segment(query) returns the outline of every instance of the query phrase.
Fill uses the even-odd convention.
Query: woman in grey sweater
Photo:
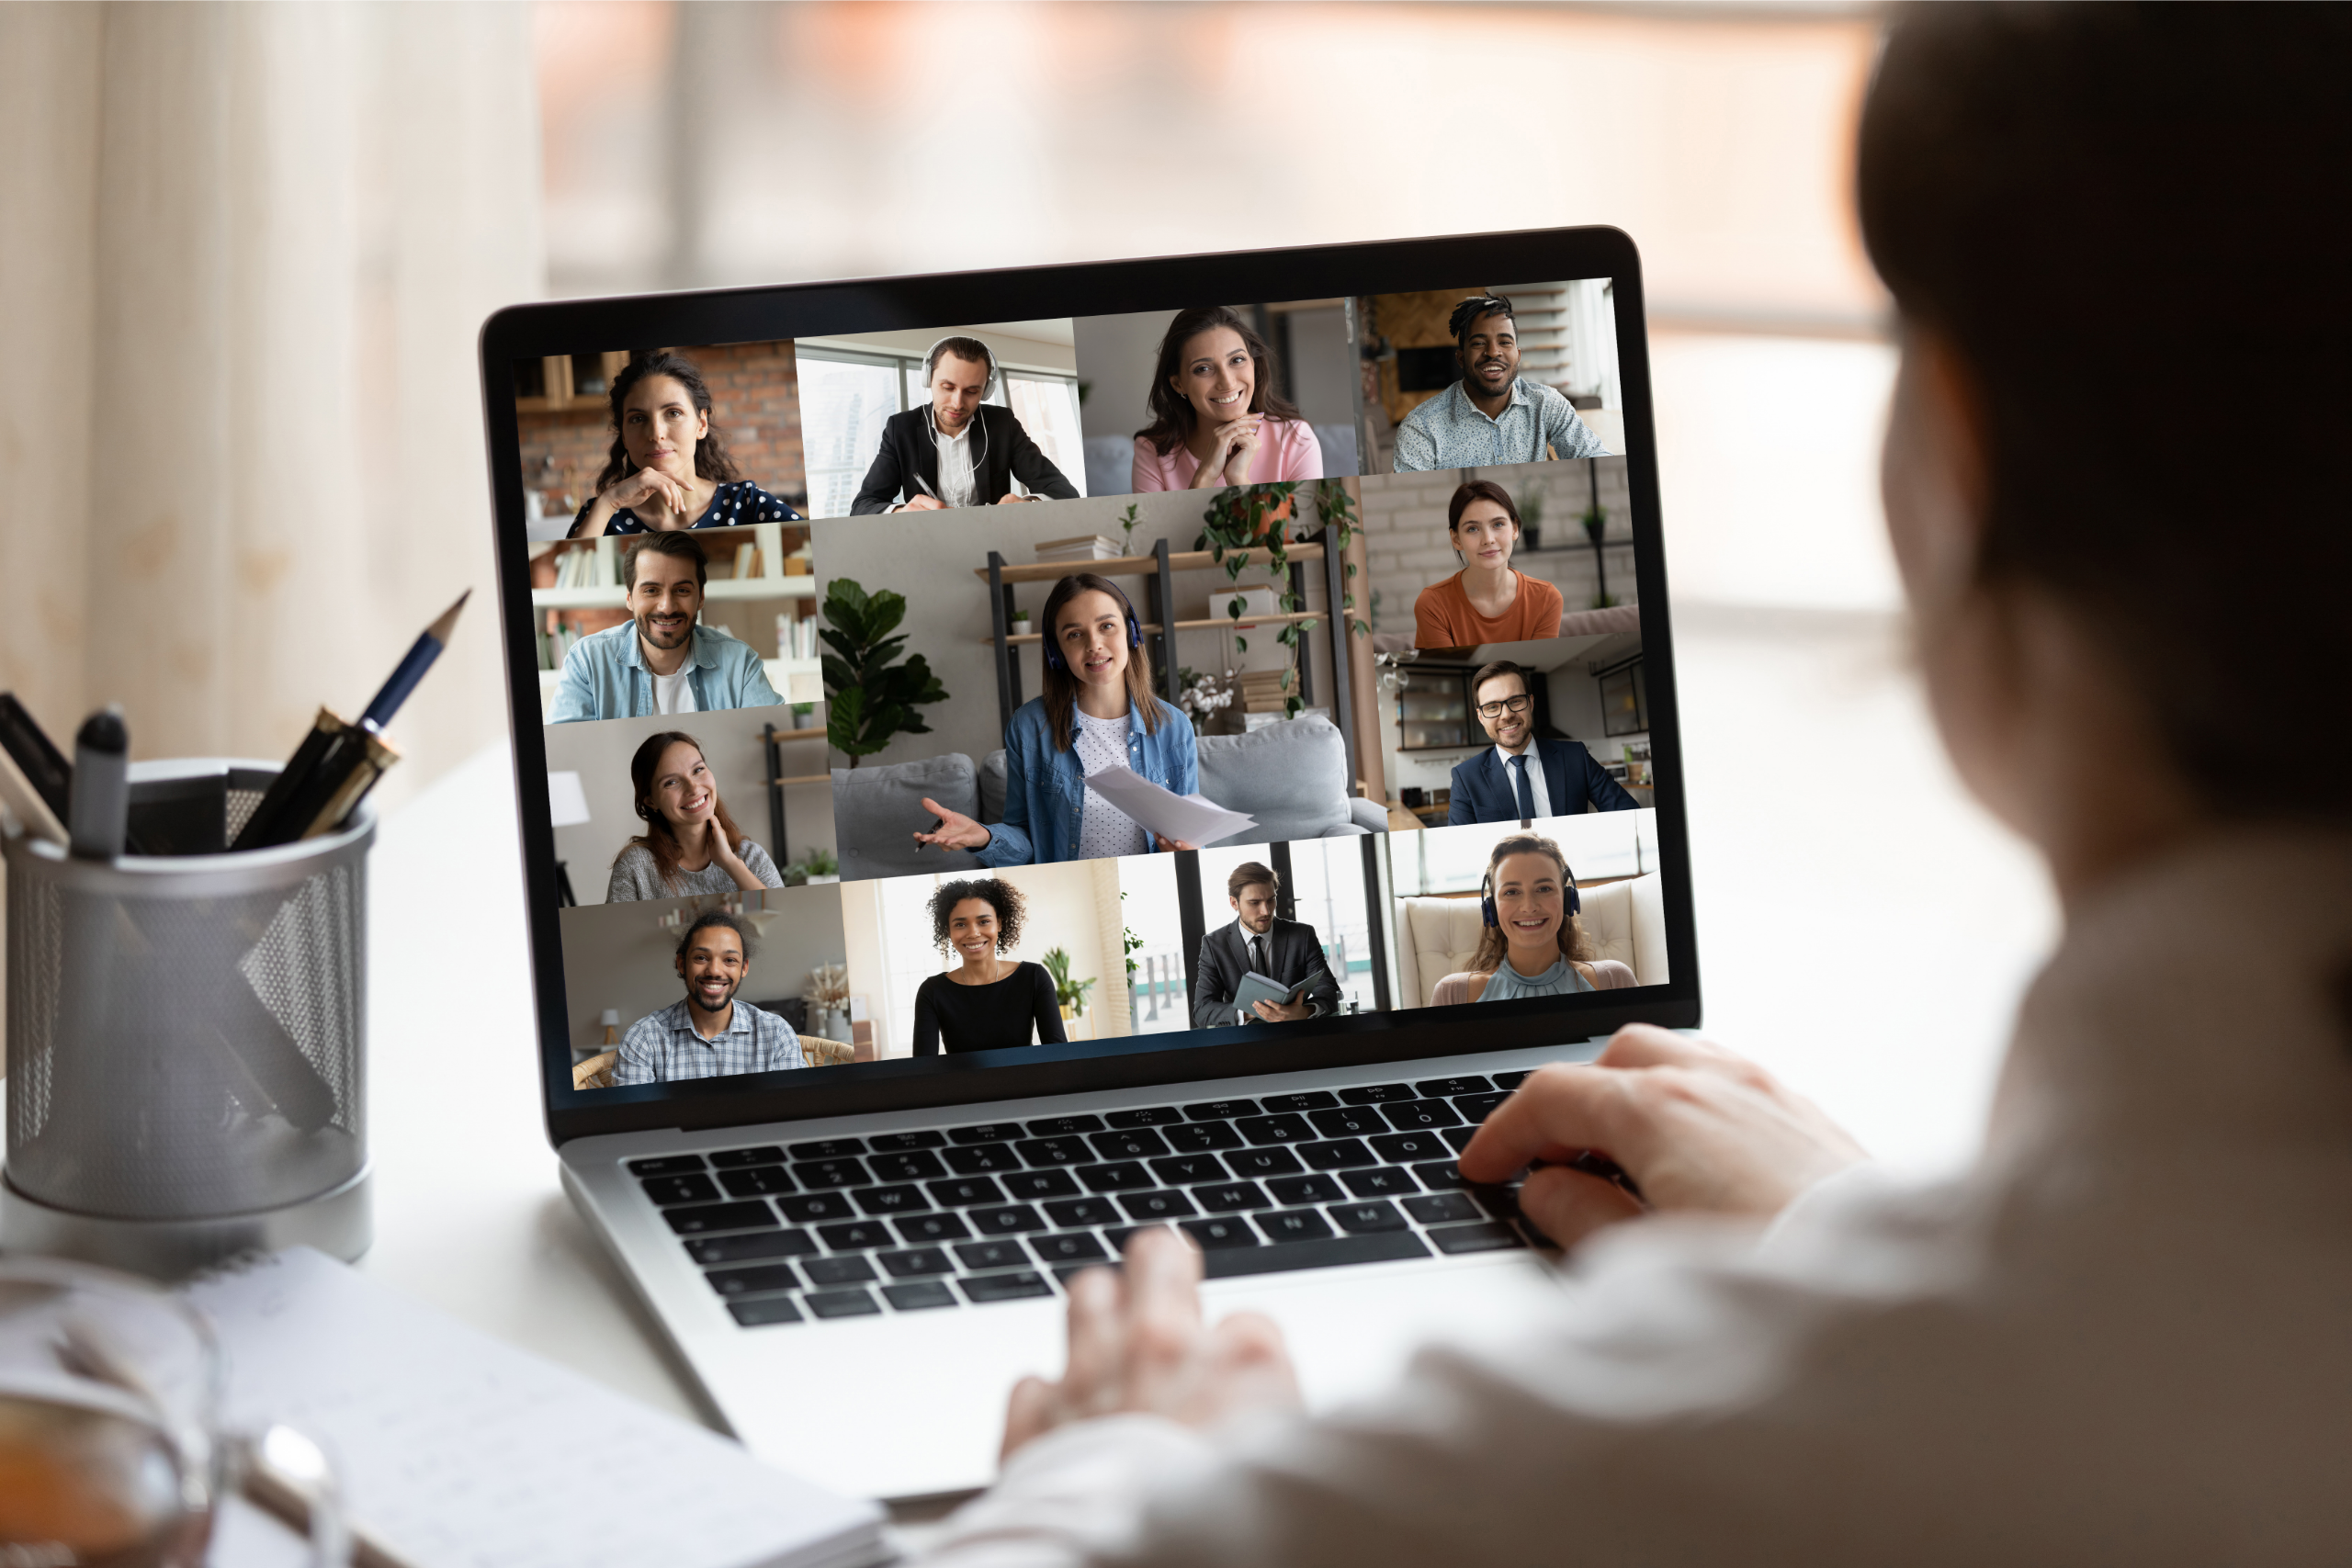
[[[631,761],[634,808],[648,829],[623,849],[612,866],[605,902],[631,901],[780,886],[783,881],[765,849],[742,836],[721,803],[715,780],[697,740],[680,731],[651,735],[639,747]]]

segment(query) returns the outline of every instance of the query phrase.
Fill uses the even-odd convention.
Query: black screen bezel
[[[1695,1027],[1701,1000],[1672,641],[1669,624],[1639,253],[1622,230],[1589,227],[540,303],[503,309],[482,325],[479,347],[526,909],[548,1139],[557,1146],[575,1137],[669,1127],[690,1129],[803,1120],[1550,1044],[1603,1035],[1628,1022]],[[1220,1031],[1216,1043],[1170,1046],[1167,1036],[804,1069],[767,1085],[731,1078],[584,1091],[572,1089],[553,840],[546,793],[521,786],[546,772],[512,371],[514,360],[625,346],[754,342],[978,321],[1081,317],[1172,308],[1197,300],[1322,299],[1470,286],[1475,278],[1611,278],[1647,685],[1670,982],[1658,987],[1488,1006],[1467,1032],[1456,1010],[1422,1010]]]

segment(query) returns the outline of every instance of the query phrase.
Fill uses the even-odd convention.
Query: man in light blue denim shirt
[[[1519,378],[1520,355],[1510,301],[1501,296],[1481,295],[1461,300],[1451,316],[1463,378],[1409,412],[1396,432],[1393,465],[1396,472],[1499,466],[1611,455],[1562,394],[1551,387]]]
[[[783,701],[766,678],[763,663],[755,649],[725,633],[698,625],[707,562],[699,544],[684,532],[655,533],[627,557],[628,601],[633,621],[582,638],[567,654],[548,722],[560,723],[776,705]]]

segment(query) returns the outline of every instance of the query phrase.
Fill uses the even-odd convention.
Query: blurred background
[[[0,8],[0,321],[19,368],[0,381],[0,457],[14,613],[0,623],[0,677],[60,736],[96,702],[124,702],[139,754],[284,755],[322,702],[349,712],[458,589],[492,583],[475,334],[484,315],[515,300],[1570,224],[1618,225],[1643,248],[1710,1032],[1786,1072],[1894,1163],[1930,1170],[1971,1154],[2015,997],[2055,929],[2048,889],[2027,854],[1960,794],[1905,668],[1899,600],[1877,513],[1874,458],[1894,361],[1891,323],[1849,212],[1850,134],[1879,33],[1873,11],[1839,6],[608,4],[446,6],[18,4]],[[382,791],[389,807],[453,775],[498,768],[507,717],[491,604],[477,601],[447,660],[396,726],[408,759]]]

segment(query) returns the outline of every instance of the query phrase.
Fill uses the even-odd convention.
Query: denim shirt
[[[560,723],[648,716],[655,712],[650,672],[643,661],[637,626],[633,620],[582,638],[567,653],[548,723]],[[698,711],[770,705],[783,701],[767,680],[763,660],[752,647],[724,633],[697,624],[694,628],[688,682]]]
[[[1083,807],[1084,776],[1074,748],[1056,749],[1042,698],[1035,698],[1017,710],[1006,732],[1007,776],[1003,822],[990,825],[991,840],[976,853],[983,865],[992,867],[1064,861],[1075,857]],[[1147,734],[1140,713],[1130,707],[1127,767],[1180,795],[1198,793],[1196,739],[1187,716],[1154,697],[1161,722],[1158,734]]]

